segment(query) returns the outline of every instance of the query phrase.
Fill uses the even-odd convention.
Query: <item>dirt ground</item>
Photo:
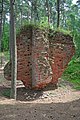
[[[68,82],[64,81],[65,80],[59,79],[58,89],[57,87],[55,90],[54,86],[49,86],[46,88],[42,90],[31,90],[27,89],[23,86],[21,82],[17,82],[17,101],[12,100],[9,96],[10,96],[10,82],[5,80],[1,71],[0,76],[0,120],[80,120],[80,91],[77,91],[73,89],[73,85]]]

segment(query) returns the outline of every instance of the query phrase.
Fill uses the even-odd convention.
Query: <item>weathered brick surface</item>
[[[68,63],[71,59],[75,51],[74,46],[72,39],[73,38],[68,35],[65,35],[59,32],[50,31],[51,36],[47,34],[49,33],[49,32],[45,30],[41,30],[37,28],[33,28],[29,27],[30,28],[25,29],[27,28],[22,29],[21,33],[17,36],[17,66],[18,70],[17,70],[18,75],[17,79],[22,81],[26,87],[35,88],[42,88],[48,84],[48,83],[52,83],[55,84],[58,82],[58,78],[60,78],[66,67],[67,67]],[[9,63],[5,66],[4,71],[4,75],[6,79],[10,80],[11,78],[11,63]]]
[[[65,35],[61,33],[57,32],[53,33],[55,35],[49,39],[51,39],[50,42],[50,61],[52,68],[53,74],[52,83],[54,84],[58,82],[58,78],[62,77],[61,76],[68,64],[75,52],[73,41],[72,37],[68,36],[70,35]]]
[[[51,82],[52,78],[52,71],[49,61],[49,42],[47,34],[47,31],[45,30],[34,29],[33,31],[33,35],[31,36],[33,36],[32,41],[32,66],[33,64],[32,71],[32,86],[35,87],[43,87],[47,84]]]

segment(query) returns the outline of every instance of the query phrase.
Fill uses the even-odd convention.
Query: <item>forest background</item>
[[[74,43],[75,47],[75,51],[76,51],[74,56],[68,65],[68,66],[64,73],[62,77],[63,79],[68,80],[74,84],[74,88],[80,90],[80,0],[77,0],[75,4],[74,4],[72,0],[33,0],[17,0],[15,1],[15,5],[16,29],[17,34],[22,26],[30,24],[34,24],[33,23],[37,25],[39,24],[40,27],[44,27],[45,28],[49,27],[55,30],[58,30],[66,34],[70,34],[73,38]],[[0,58],[3,52],[4,54],[7,58],[8,59],[10,58],[9,51],[10,30],[10,22],[9,24],[10,18],[9,19],[10,13],[10,5],[9,0],[0,0]],[[0,61],[0,65],[2,61],[0,59]],[[59,11],[59,15],[58,17],[58,13]],[[59,19],[56,18],[60,17],[59,18]]]

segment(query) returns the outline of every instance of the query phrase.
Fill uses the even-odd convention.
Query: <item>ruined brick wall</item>
[[[19,34],[18,36],[17,34],[17,41],[16,39],[17,43],[17,80],[21,80],[26,87],[31,87],[32,85],[32,64],[31,60],[32,50],[32,30],[31,26],[29,29],[29,26],[26,30],[26,27],[24,27]],[[11,62],[7,63],[4,69],[4,76],[7,80],[11,80],[11,63],[9,63]]]
[[[32,36],[32,30],[30,26],[30,28],[28,27],[27,29],[25,28],[22,29],[20,34],[21,35],[17,36],[17,63],[18,73],[17,71],[18,75],[18,79],[17,77],[18,80],[22,80],[22,81],[26,87],[31,87],[32,81],[32,63],[31,59],[32,51],[32,38],[31,40]]]
[[[58,78],[60,78],[65,69],[70,61],[75,52],[74,44],[73,43],[73,39],[72,37],[68,35],[64,35],[63,33],[57,32],[53,32],[52,30],[52,37],[49,36],[50,46],[50,63],[52,68],[53,74],[52,83],[55,84],[58,82]]]
[[[48,32],[47,30],[41,30],[37,28],[27,27],[29,28],[24,27],[21,31],[19,35],[17,37],[17,59],[18,67],[17,65],[18,71],[18,77],[17,79],[22,81],[26,87],[35,88],[42,88],[48,84],[48,83],[52,83],[55,84],[58,82],[58,78],[61,77],[61,76],[68,64],[73,55],[75,50],[74,49],[74,45],[72,39],[73,38],[68,35],[65,35],[59,32],[56,32],[52,31]],[[4,75],[6,79],[11,79],[11,63],[9,63],[5,66],[4,71]],[[50,33],[51,35],[48,34]]]

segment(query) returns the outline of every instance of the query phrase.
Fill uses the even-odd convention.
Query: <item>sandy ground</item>
[[[10,82],[5,80],[2,73],[0,73],[0,120],[80,120],[80,91],[77,91],[73,89],[73,85],[68,82],[65,81],[60,79],[59,81],[58,88],[55,89],[53,86],[49,86],[46,88],[42,90],[30,90],[25,88],[22,84],[23,83],[17,82],[17,101],[13,100],[9,98],[10,92]]]

